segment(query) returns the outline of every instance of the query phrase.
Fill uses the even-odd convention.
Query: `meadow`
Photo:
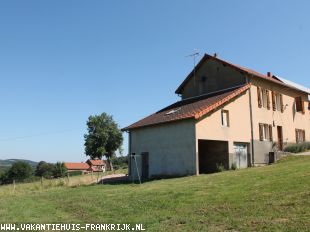
[[[142,224],[147,231],[310,231],[310,156],[290,156],[275,164],[268,166],[251,168],[233,171],[228,171],[212,174],[171,179],[150,181],[140,185],[133,183],[74,185],[60,185],[44,189],[27,187],[23,190],[11,192],[6,189],[13,186],[0,187],[0,223],[121,223]]]

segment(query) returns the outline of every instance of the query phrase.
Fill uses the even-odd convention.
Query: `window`
[[[273,141],[272,126],[273,125],[271,125],[260,123],[259,126],[259,136],[261,141]]]
[[[305,130],[299,129],[295,129],[296,139],[296,143],[300,143],[305,142]]]
[[[262,100],[263,106],[264,108],[268,108],[268,110],[270,106],[268,105],[270,104],[269,101],[269,91],[265,89],[262,89]]]
[[[270,109],[270,103],[269,90],[261,88],[262,87],[257,87],[257,89],[258,95],[257,93],[258,99],[258,106],[259,108],[263,107],[269,109]]]
[[[272,98],[273,110],[276,111],[276,110],[279,111],[283,112],[284,111],[283,102],[283,98],[282,94],[278,93],[272,91]]]
[[[221,115],[222,126],[229,127],[229,111],[227,110],[222,110]]]
[[[305,113],[304,102],[302,99],[302,97],[295,97],[295,106],[296,112],[302,112],[303,114]]]

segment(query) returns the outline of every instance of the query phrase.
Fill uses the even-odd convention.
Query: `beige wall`
[[[265,81],[257,79],[253,79],[251,88],[252,94],[253,117],[254,131],[254,139],[259,140],[259,136],[258,123],[264,123],[271,124],[275,123],[275,126],[283,126],[283,136],[284,142],[296,142],[295,137],[295,129],[306,129],[306,140],[310,141],[310,112],[308,109],[308,105],[309,104],[305,103],[305,115],[300,112],[295,112],[294,107],[295,101],[295,97],[302,96],[305,102],[307,101],[308,95],[297,91],[279,86],[275,84]],[[257,86],[273,91],[280,93],[283,95],[284,112],[278,111],[273,111],[272,107],[271,94],[270,95],[270,110],[263,108],[258,108]],[[273,134],[273,138],[277,140],[277,134],[276,127],[274,127]]]
[[[229,103],[212,113],[200,120],[196,124],[196,151],[198,151],[198,139],[228,141],[229,147],[229,153],[232,154],[234,153],[234,142],[241,142],[250,144],[251,140],[251,126],[250,119],[249,96],[249,89],[247,91]],[[222,109],[229,111],[229,127],[222,126],[221,117],[221,113]],[[231,162],[231,156],[230,159]]]
[[[173,176],[192,175],[196,174],[195,140],[195,124],[194,120],[183,120],[181,121],[169,123],[138,129],[131,131],[131,144],[130,148],[132,153],[139,155],[144,152],[149,152],[149,178],[160,176]],[[131,178],[138,179],[135,163],[131,161]],[[141,170],[141,157],[137,155],[137,164],[140,173]]]
[[[294,107],[295,101],[295,97],[302,96],[303,100],[307,101],[308,97],[307,95],[295,90],[290,89],[258,78],[253,78],[251,82],[252,83],[251,90],[252,97],[254,141],[254,145],[255,163],[259,164],[261,163],[265,163],[269,152],[272,150],[272,142],[264,141],[259,141],[259,123],[264,123],[274,125],[272,130],[273,138],[273,142],[278,142],[277,130],[277,126],[282,126],[283,130],[283,138],[284,146],[286,142],[287,143],[296,143],[295,129],[304,129],[306,132],[306,140],[310,142],[310,112],[308,109],[308,105],[309,104],[305,103],[305,115],[300,112],[295,112]],[[258,108],[257,86],[273,91],[280,93],[283,95],[284,112],[278,111],[273,111],[272,104],[271,91],[270,94],[270,109],[262,108]]]
[[[236,86],[240,85],[245,83],[245,77],[239,72],[229,67],[225,66],[221,63],[214,60],[208,60],[196,71],[196,75],[195,82],[193,76],[191,78],[183,88],[182,95],[183,99],[204,94]]]

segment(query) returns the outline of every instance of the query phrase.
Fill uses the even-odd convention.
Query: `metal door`
[[[240,143],[236,143],[234,144],[235,156],[235,161],[237,168],[246,168],[248,166],[247,157],[248,156],[247,153],[248,153],[247,144]]]

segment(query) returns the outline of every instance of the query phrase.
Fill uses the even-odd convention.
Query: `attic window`
[[[179,111],[181,108],[176,108],[178,109],[173,109],[166,113],[166,115],[170,115],[175,113]]]

